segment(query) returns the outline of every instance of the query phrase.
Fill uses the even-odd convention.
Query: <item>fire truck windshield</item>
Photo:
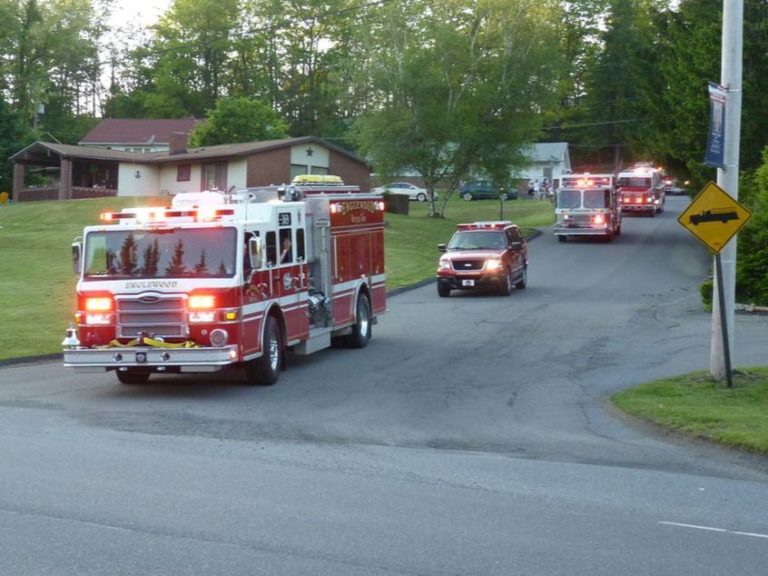
[[[160,230],[118,230],[94,231],[87,234],[85,241],[85,278],[92,280],[106,280],[118,278],[161,278],[184,277],[219,278],[234,276],[236,269],[236,245],[237,232],[235,228],[217,228],[162,229]]]
[[[637,188],[650,188],[652,184],[651,178],[647,177],[620,177],[618,180],[618,186]]]
[[[610,207],[610,191],[605,189],[591,189],[583,191],[583,207],[592,209],[597,208],[606,208]]]
[[[557,208],[574,209],[580,207],[581,201],[581,191],[577,189],[561,189],[557,196]]]

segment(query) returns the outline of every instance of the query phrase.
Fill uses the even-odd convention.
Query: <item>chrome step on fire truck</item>
[[[610,174],[584,174],[571,174],[563,177],[556,196],[554,233],[560,242],[566,242],[569,236],[597,236],[610,240],[621,233],[622,215],[620,195],[614,184],[614,177]]]
[[[234,364],[243,366],[249,384],[274,384],[285,367],[287,349],[303,356],[330,347],[334,338],[343,338],[352,347],[365,348],[371,336],[371,327],[386,309],[384,257],[384,203],[381,196],[360,192],[358,187],[345,185],[336,177],[302,177],[283,190],[271,187],[230,192],[208,191],[175,195],[169,208],[135,208],[102,215],[103,225],[85,227],[83,236],[73,243],[74,268],[77,275],[77,312],[63,342],[64,366],[80,371],[115,371],[120,383],[143,384],[154,373],[212,372]]]

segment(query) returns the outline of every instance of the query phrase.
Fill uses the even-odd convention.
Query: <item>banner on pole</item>
[[[725,169],[725,161],[724,157],[725,145],[725,116],[727,96],[727,91],[723,86],[709,81],[708,86],[710,109],[710,120],[705,160],[706,165],[713,166],[718,168]]]

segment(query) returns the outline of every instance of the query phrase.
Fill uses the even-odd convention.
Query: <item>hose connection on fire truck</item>
[[[143,207],[102,214],[102,225],[86,227],[82,236],[73,243],[73,264],[77,276],[77,313],[62,343],[65,366],[81,372],[115,371],[120,383],[143,384],[154,373],[211,372],[233,365],[243,366],[249,383],[272,385],[285,367],[287,349],[302,356],[330,347],[333,339],[344,339],[351,347],[366,347],[378,316],[386,311],[386,277],[384,267],[384,203],[381,196],[360,192],[359,187],[345,185],[339,178],[328,177],[298,178],[288,187],[251,188],[227,193],[212,191],[175,194],[170,208]]]
[[[664,210],[666,196],[662,170],[644,162],[633,165],[632,169],[618,173],[617,183],[621,196],[622,211],[626,213],[634,213],[645,214],[653,217]]]
[[[554,233],[560,242],[566,242],[569,236],[597,236],[610,240],[621,233],[622,214],[621,209],[621,198],[614,184],[614,177],[609,174],[594,174],[584,173],[564,176],[556,196]]]

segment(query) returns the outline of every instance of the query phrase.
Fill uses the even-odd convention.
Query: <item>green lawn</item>
[[[721,382],[715,382],[708,373],[696,373],[650,382],[615,394],[612,398],[615,405],[625,412],[682,434],[715,442],[731,447],[768,455],[768,368],[762,367],[735,371],[733,375],[733,387],[729,389]]]
[[[0,204],[0,326],[0,360],[59,352],[65,329],[73,316],[75,279],[71,265],[71,243],[85,225],[97,223],[101,211],[148,203],[164,205],[169,199],[112,198],[108,199]],[[387,214],[386,243],[388,285],[391,289],[409,285],[434,275],[438,254],[436,246],[439,242],[447,242],[457,222],[499,219],[500,203],[495,201],[464,202],[458,199],[451,199],[444,220],[427,217],[428,204],[411,202],[409,216]],[[543,201],[517,200],[504,203],[504,217],[520,224],[530,234],[535,226],[548,226],[552,220],[552,205]]]

